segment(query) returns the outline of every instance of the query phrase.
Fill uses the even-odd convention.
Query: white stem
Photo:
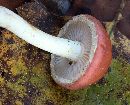
[[[22,18],[13,12],[8,9],[4,7],[0,6],[0,27],[6,28],[7,29],[15,34],[29,43],[39,48],[54,54],[71,59],[71,60],[75,60],[79,58],[79,57],[83,55],[81,54],[82,50],[80,42],[70,40],[57,37],[55,37],[44,32],[32,26],[28,23]]]

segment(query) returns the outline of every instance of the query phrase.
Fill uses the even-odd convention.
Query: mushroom
[[[13,12],[8,9],[4,7],[0,6],[0,27],[2,27],[7,29],[26,41],[31,44],[39,48],[49,52],[52,53],[51,58],[51,74],[56,83],[68,89],[74,90],[83,88],[97,82],[100,79],[105,75],[111,62],[112,54],[112,52],[111,43],[108,35],[104,28],[98,20],[91,16],[87,15],[82,15],[76,16],[71,20],[63,27],[59,33],[58,37],[53,36],[46,33],[32,26],[28,23],[22,18]]]

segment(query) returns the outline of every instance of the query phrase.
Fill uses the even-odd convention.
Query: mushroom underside
[[[59,33],[59,35],[57,36],[68,39],[75,41],[79,41],[80,42],[83,49],[83,56],[77,59],[79,60],[75,61],[72,61],[66,58],[65,58],[52,54],[51,59],[51,73],[53,78],[57,83],[62,84],[71,84],[76,81],[81,77],[83,76],[92,60],[93,57],[97,47],[97,40],[96,29],[94,23],[85,16],[83,15],[79,15],[81,16],[76,16],[65,25]]]

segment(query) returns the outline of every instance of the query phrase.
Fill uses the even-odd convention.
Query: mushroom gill
[[[75,41],[77,41],[81,42],[82,46],[84,50],[83,52],[83,56],[79,59],[76,61],[72,61],[66,58],[65,58],[58,56],[52,54],[51,69],[52,67],[52,76],[57,82],[62,83],[72,83],[79,79],[85,72],[85,71],[89,64],[91,62],[95,52],[97,45],[97,38],[94,23],[92,22],[83,15],[82,15],[75,17],[66,24],[61,31],[60,31],[58,36],[61,37]]]

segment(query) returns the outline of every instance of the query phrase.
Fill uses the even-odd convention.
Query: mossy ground
[[[50,73],[49,63],[50,61],[50,54],[30,45],[24,41],[20,39],[13,34],[11,33],[6,30],[2,32],[1,37],[2,35],[0,42],[0,52],[1,50],[0,57],[0,105],[87,105],[126,105],[130,104],[130,64],[125,60],[121,57],[117,57],[112,60],[112,62],[111,66],[107,75],[103,78],[96,84],[89,87],[88,88],[76,91],[70,91],[62,88],[56,84],[55,83],[52,79]]]

